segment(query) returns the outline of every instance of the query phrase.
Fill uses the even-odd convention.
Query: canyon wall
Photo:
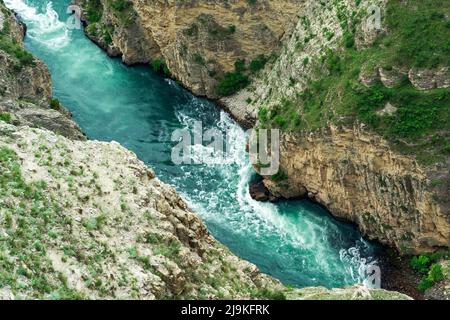
[[[70,114],[61,106],[57,100],[52,100],[52,91],[50,74],[46,65],[25,50],[22,41],[25,34],[25,26],[19,23],[13,13],[8,10],[1,3],[0,8],[0,113],[10,122],[17,124],[46,128],[70,138],[82,140],[85,138],[78,126],[71,118]]]
[[[419,93],[448,95],[450,76],[447,65],[441,64],[432,68],[419,68],[406,64],[387,68],[383,67],[392,53],[378,40],[391,32],[385,23],[388,1],[351,1],[329,2],[327,6],[311,1],[306,7],[294,31],[283,43],[283,51],[276,62],[268,66],[249,88],[232,97],[222,99],[235,117],[245,122],[252,118],[257,127],[281,128],[283,132],[281,139],[281,176],[265,178],[264,183],[273,196],[285,199],[308,196],[326,206],[334,216],[355,222],[365,235],[397,249],[401,254],[416,254],[450,247],[450,158],[446,149],[450,135],[447,125],[435,118],[423,136],[414,137],[413,129],[407,137],[386,133],[395,125],[395,118],[400,111],[397,107],[412,95],[419,97]],[[376,130],[365,124],[364,112],[355,117],[354,105],[347,103],[345,92],[357,88],[356,93],[372,90],[388,96],[392,87],[405,94],[394,103],[393,97],[385,98],[370,120],[382,121],[389,120],[389,125]],[[366,12],[374,4],[380,8],[382,22],[379,30],[367,28]],[[361,59],[354,76],[345,73],[345,65],[338,65],[343,71],[330,70],[330,62],[339,60],[339,55],[348,66]],[[311,93],[313,86],[322,87],[311,95],[326,93],[317,110],[310,110]],[[345,49],[349,29],[353,30],[352,49]],[[375,46],[383,56],[382,60],[369,53]],[[321,86],[329,76],[337,85]],[[423,102],[425,110],[432,108],[434,103]],[[442,145],[429,143],[438,136]],[[448,105],[442,104],[443,117]],[[405,3],[413,8],[416,3]],[[407,113],[415,114],[412,107]]]
[[[402,155],[394,151],[386,140],[365,130],[363,125],[348,128],[333,125],[317,132],[290,133],[282,134],[280,152],[282,156],[280,166],[287,177],[278,182],[268,178],[263,182],[275,197],[288,198],[307,196],[328,208],[334,216],[356,223],[361,231],[367,238],[377,240],[385,244],[396,248],[403,254],[415,254],[448,246],[450,237],[450,224],[448,212],[444,211],[435,197],[426,170],[416,162],[414,158]]]
[[[84,9],[84,18],[89,25],[86,29],[88,35],[111,55],[121,55],[124,62],[128,64],[139,63],[148,63],[159,59],[165,63],[171,75],[195,94],[217,99],[217,85],[226,72],[234,71],[236,61],[243,59],[249,62],[262,54],[269,55],[277,48],[282,37],[292,29],[303,0],[262,1],[230,0],[225,1],[203,0],[181,1],[131,1],[125,6],[119,8],[104,0],[89,1],[77,0],[76,3],[81,4]],[[100,17],[89,14],[93,9],[102,11]]]

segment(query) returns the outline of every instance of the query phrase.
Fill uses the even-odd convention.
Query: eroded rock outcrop
[[[217,84],[225,72],[233,71],[236,60],[243,59],[250,61],[262,54],[269,55],[278,47],[281,38],[290,31],[303,3],[301,0],[263,1],[230,0],[224,1],[208,1],[204,0],[184,1],[129,1],[126,6],[118,8],[103,0],[92,1],[76,0],[85,10],[84,17],[91,24],[86,29],[89,36],[112,55],[121,55],[124,63],[147,63],[157,59],[163,59],[172,75],[197,95],[205,95],[211,98],[217,98]],[[101,16],[94,16],[89,13],[96,11]]]
[[[366,131],[361,127],[348,128],[331,126],[316,133],[289,133],[282,136],[281,154],[288,155],[281,158],[281,167],[287,178],[275,184],[272,180],[267,180],[266,186],[279,194],[279,186],[284,186],[282,195],[286,198],[293,196],[300,196],[299,185],[308,190],[310,198],[326,206],[336,216],[356,223],[367,237],[395,247],[404,254],[411,254],[449,246],[450,233],[450,212],[436,200],[426,171],[411,157],[401,155],[392,150],[388,142]]]
[[[70,138],[81,140],[85,138],[77,124],[71,120],[70,114],[56,100],[52,100],[51,77],[46,65],[26,51],[23,46],[23,39],[25,32],[24,26],[18,22],[14,14],[1,3],[0,4],[0,53],[0,112],[13,123],[38,127],[46,128]]]

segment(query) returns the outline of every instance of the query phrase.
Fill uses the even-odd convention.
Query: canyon
[[[319,120],[316,115],[302,109],[302,101],[295,112],[297,98],[307,93],[313,83],[329,72],[325,63],[333,51],[346,55],[343,39],[362,55],[377,43],[378,39],[389,34],[387,8],[393,2],[380,0],[376,1],[331,1],[327,2],[267,1],[198,1],[182,2],[158,1],[150,3],[143,1],[131,1],[123,11],[102,1],[96,1],[103,12],[93,23],[85,13],[88,36],[91,30],[106,30],[113,25],[110,45],[100,44],[103,48],[110,48],[127,63],[148,62],[161,59],[168,68],[167,72],[194,93],[220,99],[220,104],[245,126],[258,128],[287,126],[284,116],[301,129],[286,128],[281,140],[281,170],[284,177],[279,182],[267,176],[263,183],[273,198],[297,198],[307,196],[327,207],[333,215],[356,223],[366,236],[396,248],[401,254],[417,254],[450,247],[450,161],[445,152],[437,151],[436,159],[429,159],[440,147],[429,147],[426,151],[420,150],[420,143],[431,139],[431,134],[422,140],[389,139],[369,127],[352,114],[347,115],[329,101],[334,93],[335,104],[341,103],[338,91],[331,94]],[[443,64],[433,69],[403,66],[384,68],[380,64],[388,62],[365,60],[359,68],[359,82],[368,89],[379,83],[386,88],[396,88],[406,77],[416,92],[447,89],[450,84],[448,66]],[[215,77],[205,75],[212,69],[207,62],[213,56],[218,64],[213,68],[220,80],[226,72],[232,72],[239,61],[250,65],[261,53],[267,57],[267,67],[251,75],[252,83],[246,88],[229,97],[220,97],[217,89],[220,84]],[[367,23],[368,10],[374,6],[379,9],[380,29],[370,27]],[[376,111],[380,117],[393,115],[397,109],[387,100],[385,109]],[[260,43],[266,37],[255,31],[253,21],[257,21],[262,29],[273,35],[268,43]],[[441,139],[445,149],[448,142],[448,129],[444,128],[435,135]],[[280,111],[288,110],[295,114],[275,115]],[[233,25],[235,32],[227,34],[226,27]],[[124,16],[131,17],[129,26],[122,21]],[[86,10],[89,15],[89,6],[82,1],[78,1]],[[272,117],[271,123],[262,120],[262,111],[265,119]],[[221,30],[222,38],[217,38],[216,30]]]
[[[52,96],[50,73],[42,62],[25,51],[22,41],[24,29],[12,12],[0,2],[1,40],[0,54],[5,62],[0,65],[0,72],[3,88],[0,103],[0,203],[2,248],[0,297],[4,299],[145,299],[178,298],[207,299],[231,298],[257,299],[410,299],[405,295],[380,289],[367,289],[357,285],[335,290],[317,287],[298,289],[285,287],[276,280],[259,272],[256,266],[237,257],[212,237],[203,223],[173,188],[161,182],[149,168],[131,152],[116,142],[103,142],[86,139],[68,113]],[[24,78],[31,85],[21,88]],[[27,117],[32,112],[38,116]]]

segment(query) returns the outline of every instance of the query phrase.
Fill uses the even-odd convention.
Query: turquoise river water
[[[364,241],[354,227],[336,221],[322,208],[307,201],[284,202],[276,204],[255,202],[248,193],[248,185],[254,174],[245,151],[246,138],[243,130],[226,114],[209,101],[195,97],[172,81],[153,73],[148,66],[127,67],[117,59],[112,59],[85,37],[82,30],[69,30],[66,26],[68,0],[4,0],[5,4],[19,14],[20,19],[28,25],[26,47],[49,66],[52,75],[54,95],[72,112],[75,119],[90,139],[109,141],[115,140],[136,153],[140,159],[153,168],[161,180],[174,186],[206,223],[212,235],[237,255],[255,264],[264,272],[276,277],[286,284],[301,287],[315,285],[334,287],[363,282],[366,265],[375,259],[376,251],[375,246]],[[175,166],[171,160],[171,134],[175,129],[192,128],[194,121],[202,121],[204,129],[215,128],[228,133],[230,150],[226,159],[214,164]],[[195,145],[195,156],[207,154],[211,150],[201,145]]]

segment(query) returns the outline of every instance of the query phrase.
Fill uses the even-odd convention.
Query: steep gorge
[[[69,112],[56,100],[52,100],[51,78],[47,67],[38,59],[34,57],[24,49],[22,40],[25,35],[25,26],[19,23],[13,13],[2,5],[0,13],[0,113],[3,119],[15,124],[42,127],[77,140],[85,140],[84,136],[76,123],[72,121]]]
[[[20,115],[13,109],[7,109],[9,115],[0,118],[0,228],[2,241],[1,252],[0,297],[6,299],[21,299],[138,298],[143,299],[166,298],[270,298],[311,299],[407,299],[404,295],[382,290],[369,290],[358,287],[330,290],[323,288],[287,289],[271,278],[260,273],[255,266],[237,258],[210,236],[204,225],[172,188],[160,182],[150,170],[134,154],[115,143],[84,141],[79,132],[73,137],[38,121],[21,122]],[[25,106],[47,111],[50,84],[39,80],[39,69],[35,70],[37,77],[30,76],[29,81],[37,83],[35,92],[47,91],[43,104]],[[20,86],[21,77],[1,77],[7,80],[6,93]],[[18,57],[2,47],[0,53],[13,61]],[[17,22],[9,10],[0,2],[1,10]],[[0,109],[8,107],[8,100],[1,100]],[[30,68],[44,67],[33,58],[36,64],[31,64]],[[40,94],[32,94],[30,98],[39,102]],[[17,98],[27,93],[18,89]],[[17,43],[25,54],[20,37]]]
[[[127,10],[134,13],[133,27],[127,28],[116,20],[117,13],[107,3],[102,3],[103,13],[98,25],[113,25],[114,29],[111,46],[119,47],[125,62],[148,62],[161,55],[173,75],[195,93],[215,97],[217,82],[206,76],[208,64],[197,63],[204,57],[217,58],[224,71],[232,71],[234,62],[244,58],[248,63],[259,54],[269,56],[273,52],[277,53],[263,71],[253,76],[253,83],[236,95],[222,100],[226,108],[245,125],[282,128],[281,167],[284,179],[265,179],[265,185],[274,195],[289,198],[304,196],[308,191],[310,197],[325,205],[336,216],[355,222],[367,236],[394,247],[404,254],[432,251],[449,246],[450,236],[450,190],[449,186],[448,127],[442,126],[434,132],[430,128],[421,138],[394,136],[387,137],[366,124],[377,117],[383,122],[394,121],[399,104],[404,104],[405,95],[417,95],[424,105],[429,103],[420,92],[429,91],[429,96],[441,96],[441,119],[446,119],[449,81],[448,65],[438,57],[430,67],[418,60],[427,58],[411,56],[403,61],[396,61],[399,52],[390,40],[379,41],[393,33],[400,49],[404,51],[401,34],[390,26],[393,6],[399,6],[398,1],[309,1],[298,3],[286,1],[259,1],[252,5],[245,1],[229,1],[219,4],[209,1],[182,2],[154,2],[130,1]],[[339,72],[329,68],[340,67],[339,63],[358,64],[359,83],[373,92],[399,88],[397,95],[399,101],[383,99],[384,106],[375,111],[364,111],[359,118],[346,110],[346,93],[349,89],[337,86],[331,90],[324,87],[322,91],[329,94],[320,103],[327,105],[323,109],[311,110],[311,88],[328,74],[332,82],[345,78]],[[236,40],[242,49],[230,53],[231,34],[211,42],[212,19],[224,28],[232,24],[241,34]],[[276,36],[268,43],[260,43],[261,35],[253,31],[257,39],[249,35],[248,22],[254,20],[266,25]],[[437,1],[428,1],[422,6],[432,14],[432,9],[447,11],[449,7]],[[374,6],[380,10],[380,28],[371,27],[368,22]],[[125,48],[137,48],[132,41],[158,49],[154,52],[137,49],[127,53]],[[390,124],[379,130],[389,131],[405,129]],[[448,15],[435,13],[432,19],[448,19]],[[145,30],[145,37],[135,36],[134,29]],[[193,28],[193,21],[206,16],[211,17],[202,21]],[[195,50],[202,48],[198,59],[192,59]],[[414,10],[416,3],[410,0],[405,6]],[[190,48],[186,57],[181,54],[186,45]],[[346,58],[348,49],[358,53]],[[405,77],[410,85],[402,89]],[[344,59],[357,59],[340,62],[339,54]],[[283,12],[268,18],[271,13]]]
[[[389,25],[393,13],[387,11],[387,7],[399,6],[398,1],[308,1],[299,3],[286,1],[260,1],[250,4],[246,1],[229,1],[219,4],[210,1],[178,2],[152,2],[130,1],[126,9],[137,17],[129,29],[117,21],[117,11],[102,1],[103,14],[96,27],[114,25],[111,46],[120,47],[125,62],[148,62],[160,53],[173,75],[195,93],[213,97],[217,82],[205,75],[209,66],[194,62],[192,48],[201,49],[200,57],[213,57],[221,61],[223,71],[232,71],[234,62],[243,59],[250,63],[253,55],[277,53],[263,71],[253,75],[253,83],[236,95],[221,99],[225,107],[245,126],[282,128],[281,167],[283,179],[265,179],[265,186],[276,196],[283,198],[295,198],[306,194],[329,208],[334,215],[355,222],[367,236],[394,247],[404,254],[433,251],[450,245],[450,203],[448,141],[448,127],[444,124],[434,132],[430,128],[421,138],[409,137],[387,137],[364,124],[371,121],[395,121],[397,104],[404,104],[405,96],[417,95],[424,105],[431,103],[424,98],[427,94],[441,99],[441,118],[446,120],[449,80],[448,64],[438,57],[431,68],[416,61],[396,61],[399,52],[390,40],[379,41],[391,33],[403,51],[401,34],[407,30],[394,31]],[[338,69],[342,62],[357,68],[359,83],[350,84],[364,95],[364,87],[373,92],[398,88],[398,101],[383,99],[384,106],[375,111],[363,111],[359,117],[346,109],[355,107],[346,101],[349,89],[338,85],[331,89],[326,87],[315,93],[310,89],[328,74],[331,82],[345,79]],[[248,22],[256,20],[265,25],[276,36],[268,43],[261,43],[260,33],[252,32],[258,39],[249,34]],[[211,39],[212,19],[221,26],[234,25],[239,32],[223,39]],[[429,13],[432,9],[449,10],[447,5],[439,6],[439,1],[428,1],[423,5]],[[132,41],[155,48],[158,53],[137,49],[127,53],[125,48],[137,48]],[[229,38],[235,39],[242,49],[230,55]],[[370,16],[379,12],[380,26],[376,28],[368,24]],[[323,108],[307,105],[315,102],[313,95],[323,96]],[[211,17],[198,24],[202,28],[192,28],[194,20],[206,16]],[[406,129],[389,124],[379,130],[389,131]],[[448,15],[435,13],[432,19],[448,19]],[[182,56],[183,42],[189,46],[188,55]],[[145,37],[136,36],[135,29],[146,30]],[[417,3],[410,1],[402,6],[414,9]],[[355,50],[353,56],[346,57],[348,50]],[[410,84],[402,90],[405,77]],[[369,100],[363,108],[371,108]]]

